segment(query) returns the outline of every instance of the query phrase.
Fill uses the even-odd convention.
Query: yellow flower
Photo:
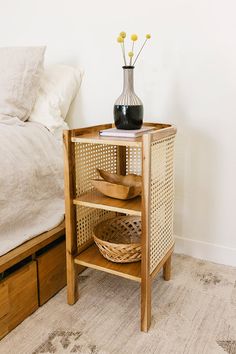
[[[137,41],[138,40],[138,36],[136,34],[132,34],[131,37],[132,42],[133,41]]]
[[[121,32],[120,35],[120,37],[124,38],[122,39],[126,38],[126,33],[125,32]]]
[[[131,50],[129,53],[128,51],[128,55],[131,59],[134,55],[134,54]]]
[[[151,35],[150,34],[146,34],[146,39],[150,39],[151,37]]]
[[[123,43],[124,41],[124,40],[120,35],[117,39],[118,44],[119,43]]]

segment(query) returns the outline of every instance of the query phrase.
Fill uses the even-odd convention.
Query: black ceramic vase
[[[124,129],[129,130],[140,129],[142,125],[143,121],[143,105],[141,101],[135,93],[133,85],[133,74],[134,66],[123,66],[124,75],[123,90],[122,94],[118,98],[115,103],[114,108],[114,119],[115,125],[117,129]]]

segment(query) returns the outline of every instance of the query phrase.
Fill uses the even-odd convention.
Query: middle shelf
[[[132,199],[126,200],[120,200],[108,197],[94,190],[88,192],[81,195],[73,200],[73,204],[83,206],[100,209],[123,213],[131,215],[141,216],[141,197],[137,197]]]

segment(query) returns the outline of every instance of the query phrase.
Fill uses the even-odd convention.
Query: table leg
[[[164,264],[163,267],[163,274],[164,280],[169,281],[171,278],[171,261],[172,253]]]

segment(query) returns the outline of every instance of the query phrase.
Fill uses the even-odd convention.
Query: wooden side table
[[[64,131],[65,175],[66,232],[67,262],[67,286],[68,304],[74,304],[78,298],[78,265],[92,268],[110,273],[136,281],[141,283],[141,330],[147,332],[151,323],[151,283],[163,266],[163,275],[165,280],[169,280],[171,275],[171,257],[174,245],[173,230],[173,206],[174,188],[173,184],[174,174],[173,167],[174,143],[176,131],[175,127],[165,124],[157,124],[149,123],[145,125],[153,125],[155,129],[137,138],[112,138],[99,136],[99,130],[111,128],[112,124],[101,125],[93,127]],[[142,224],[142,258],[141,262],[126,264],[113,263],[105,259],[100,253],[92,238],[93,227],[100,221],[111,217],[116,213],[141,216]],[[97,177],[96,168],[104,169],[112,173],[126,174],[131,173],[142,174],[143,180],[143,192],[141,197],[124,201],[110,198],[96,192],[91,184],[91,179]]]

